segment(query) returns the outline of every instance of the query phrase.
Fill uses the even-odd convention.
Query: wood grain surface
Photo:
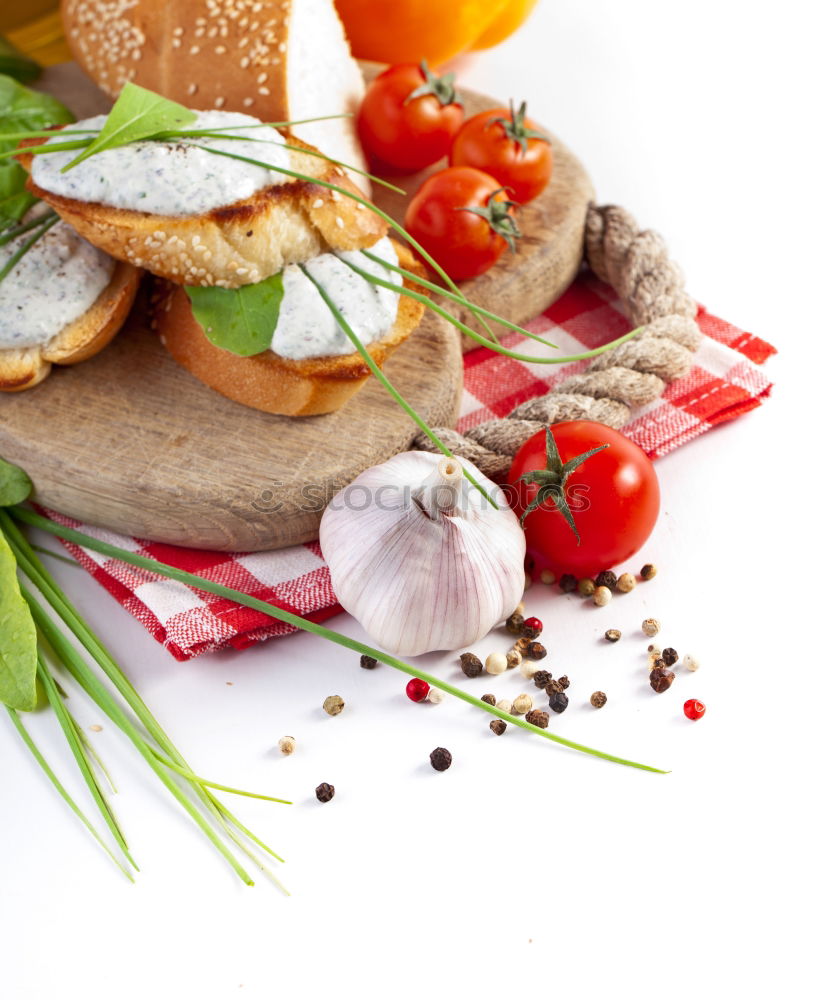
[[[316,538],[321,512],[333,494],[365,469],[408,447],[416,427],[373,379],[339,413],[298,419],[267,415],[233,403],[204,386],[176,364],[149,330],[145,299],[141,296],[127,325],[108,349],[81,366],[55,370],[43,384],[23,394],[0,394],[0,455],[23,466],[34,480],[36,499],[42,504],[97,526],[173,544],[232,551],[254,551],[289,546]],[[473,300],[517,322],[526,321],[553,301],[575,276],[580,262],[584,213],[593,192],[579,162],[557,142],[555,175],[547,191],[520,214],[525,237],[516,255],[509,254],[492,272],[462,286]],[[457,417],[462,376],[459,335],[436,316],[427,313],[420,327],[386,364],[387,373],[404,397],[432,424],[452,425]],[[57,95],[80,117],[107,110],[109,102],[71,63],[47,69],[39,86]],[[469,93],[468,114],[498,103]],[[402,218],[401,199],[376,198],[394,216]],[[422,178],[402,178],[402,186],[414,191]]]

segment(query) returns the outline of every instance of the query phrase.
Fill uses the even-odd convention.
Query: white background
[[[774,342],[782,352],[769,366],[778,386],[769,405],[658,462],[665,507],[654,536],[631,568],[654,560],[660,576],[599,611],[538,586],[528,594],[528,611],[543,618],[551,668],[572,678],[570,709],[551,726],[571,738],[673,770],[667,777],[636,772],[576,755],[516,730],[496,739],[485,716],[458,702],[413,706],[402,693],[405,678],[385,667],[362,672],[354,655],[305,635],[180,666],[82,572],[57,563],[57,576],[117,655],[163,724],[201,775],[293,798],[295,807],[235,801],[231,804],[289,859],[281,874],[294,895],[286,899],[264,880],[247,889],[230,874],[98,714],[77,704],[83,722],[105,724],[95,740],[121,787],[115,804],[142,869],[136,887],[124,883],[46,784],[7,724],[0,723],[0,949],[3,998],[148,997],[490,996],[507,987],[574,997],[836,996],[837,789],[836,502],[836,282],[836,32],[821,3],[544,1],[518,36],[463,67],[462,83],[500,97],[528,97],[531,114],[562,137],[588,166],[601,200],[622,204],[665,235],[695,294],[720,315]],[[702,668],[657,697],[647,686],[641,619],[660,617],[664,642],[702,658]],[[513,695],[529,685],[510,676],[471,682],[471,691]],[[33,732],[55,760],[60,742],[46,716],[32,720]],[[707,718],[693,725],[682,717],[682,702],[696,695],[708,704]],[[429,769],[428,752],[447,745],[456,761],[444,775]],[[343,715],[328,719],[319,706],[333,692],[348,702]],[[328,806],[315,802],[312,789],[326,779],[338,789]],[[299,739],[295,756],[281,759],[275,741],[289,732]],[[448,680],[460,676],[449,657],[426,658]],[[617,647],[598,640],[607,626],[625,630]],[[600,713],[586,703],[597,687],[611,699]],[[355,637],[361,630],[345,615],[333,624]],[[476,649],[483,655],[504,643],[493,635]]]

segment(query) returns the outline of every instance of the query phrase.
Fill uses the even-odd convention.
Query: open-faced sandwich
[[[296,416],[335,411],[364,383],[370,371],[346,327],[378,365],[419,323],[423,306],[394,290],[378,287],[359,271],[401,286],[403,277],[366,257],[364,251],[420,275],[422,268],[410,252],[387,238],[387,224],[368,205],[345,171],[305,144],[247,115],[222,111],[197,112],[184,111],[177,134],[164,131],[134,141],[97,144],[110,126],[104,118],[89,119],[26,143],[19,158],[30,173],[28,187],[86,239],[117,259],[149,270],[162,279],[156,295],[156,320],[161,339],[176,360],[208,385],[232,399],[267,412]],[[127,100],[140,101],[149,93],[129,84]],[[74,143],[95,140],[82,155]]]

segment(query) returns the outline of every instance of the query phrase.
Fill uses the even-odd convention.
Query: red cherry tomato
[[[400,64],[389,68],[372,81],[360,106],[358,120],[358,131],[365,151],[371,159],[402,171],[417,171],[436,162],[447,155],[453,138],[463,120],[463,108],[454,87],[454,76],[435,77],[424,65]]]
[[[589,457],[562,480],[563,493],[580,536],[579,544],[569,523],[554,499],[548,496],[524,518],[524,527],[529,553],[556,572],[593,577],[599,572],[617,565],[637,552],[650,535],[658,517],[660,497],[657,477],[651,462],[640,448],[616,430],[592,421],[571,421],[552,425],[551,431],[560,460],[566,464],[577,456],[604,445],[609,446]],[[521,515],[537,497],[540,485],[526,481],[532,471],[550,468],[552,464],[546,452],[546,431],[540,431],[525,443],[514,458],[509,477],[514,490],[513,507]],[[527,479],[516,483],[523,474]]]
[[[488,270],[499,258],[507,246],[513,246],[515,238],[520,235],[513,214],[513,206],[492,176],[470,167],[451,167],[434,174],[423,183],[409,204],[405,217],[405,228],[443,268],[453,280],[463,280],[474,277]]]
[[[497,179],[501,185],[507,188],[511,198],[518,203],[528,202],[541,193],[551,179],[553,156],[551,146],[543,134],[539,132],[533,122],[525,117],[525,103],[517,111],[498,108],[483,112],[467,120],[456,135],[452,145],[449,160],[451,165],[469,165],[485,171]]]

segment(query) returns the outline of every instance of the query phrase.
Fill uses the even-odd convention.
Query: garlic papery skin
[[[385,463],[366,470],[331,501],[321,520],[320,543],[338,601],[366,630],[379,646],[396,655],[412,656],[435,650],[455,650],[475,643],[515,609],[524,591],[525,536],[502,491],[470,462],[417,451],[399,454]],[[466,469],[498,505],[498,510],[466,479],[462,473]]]

